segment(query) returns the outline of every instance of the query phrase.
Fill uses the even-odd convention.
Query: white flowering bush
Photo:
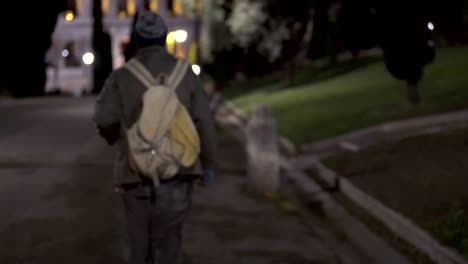
[[[291,32],[284,20],[280,25],[272,28],[272,30],[264,31],[262,38],[257,47],[257,50],[268,58],[269,62],[274,62],[281,57],[283,46],[284,41],[291,39]]]
[[[242,47],[248,47],[254,41],[261,37],[261,33],[264,29],[264,25],[266,21],[267,17],[263,9],[264,5],[262,1],[236,0],[234,4],[231,14],[227,20],[227,24],[233,36],[235,43]]]
[[[288,59],[283,56],[286,49],[293,39],[295,30],[295,18],[290,14],[290,10],[283,10],[280,5],[276,2],[268,0],[236,0],[228,3],[224,0],[204,0],[204,21],[210,23],[210,37],[203,47],[206,49],[210,48],[210,53],[214,51],[225,49],[230,49],[233,45],[248,49],[252,48],[262,55],[271,63],[277,62],[282,59]],[[272,7],[280,10],[280,12],[272,12]],[[305,8],[302,4],[300,8]],[[193,0],[183,0],[186,1],[195,1]]]

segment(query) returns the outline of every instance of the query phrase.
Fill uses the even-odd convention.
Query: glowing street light
[[[61,54],[62,54],[62,56],[66,58],[67,57],[69,56],[69,51],[66,49],[64,49]]]
[[[432,22],[428,22],[427,26],[429,30],[432,30],[430,31],[434,30],[434,24]]]
[[[174,40],[175,38],[176,42],[181,43],[185,42],[187,39],[188,35],[187,31],[183,30],[177,30],[176,32],[175,30],[174,36]]]
[[[82,58],[83,62],[87,65],[91,65],[94,61],[94,54],[90,52],[86,52],[83,56]]]
[[[192,64],[192,69],[195,74],[198,75],[201,73],[201,67],[198,65],[194,64],[193,66]]]
[[[68,21],[72,21],[74,19],[74,15],[72,11],[67,11],[65,15],[65,20]]]

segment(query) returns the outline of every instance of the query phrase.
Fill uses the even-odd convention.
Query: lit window
[[[181,0],[174,0],[173,3],[174,4],[173,9],[175,15],[181,15],[183,11],[183,6]]]
[[[156,12],[158,8],[158,0],[150,0],[149,3],[149,9],[154,12]]]
[[[127,14],[131,16],[135,15],[136,11],[136,5],[135,0],[127,0]]]
[[[83,5],[82,0],[75,0],[75,8],[77,12],[77,13],[81,15],[83,12]]]
[[[101,7],[103,14],[107,14],[107,13],[109,9],[109,4],[110,6],[109,0],[101,0]]]
[[[118,10],[119,18],[124,18],[126,17],[128,13],[127,12],[127,4],[126,0],[118,0]]]
[[[196,0],[196,14],[197,16],[201,16],[202,14],[202,1],[200,0]]]
[[[181,15],[183,10],[183,6],[181,0],[168,0],[168,6],[169,10],[172,15],[177,16]]]

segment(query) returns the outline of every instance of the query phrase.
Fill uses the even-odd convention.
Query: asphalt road
[[[0,263],[5,264],[45,264],[122,263],[126,254],[125,237],[122,227],[121,206],[119,194],[114,192],[111,183],[113,149],[105,144],[98,136],[91,120],[94,98],[60,98],[27,99],[18,101],[0,99]],[[250,191],[244,168],[245,162],[242,149],[231,140],[220,137],[222,168],[216,185],[209,189],[196,186],[192,211],[185,230],[185,263],[202,264],[256,263],[275,264],[329,263],[387,263],[394,257],[407,264],[405,259],[391,250],[377,262],[367,256],[366,251],[345,237],[339,226],[332,225],[317,209],[304,207],[288,185],[280,197],[265,197]]]

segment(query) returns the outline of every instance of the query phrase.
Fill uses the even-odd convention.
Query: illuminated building
[[[69,8],[58,16],[56,25],[52,37],[52,43],[46,55],[47,69],[47,80],[45,89],[46,93],[59,90],[65,93],[80,94],[92,91],[92,65],[94,57],[92,57],[93,5],[93,0],[68,0]],[[124,63],[123,51],[130,38],[132,22],[135,14],[139,11],[149,9],[157,12],[164,17],[170,31],[167,42],[167,49],[177,56],[186,58],[193,64],[198,63],[201,19],[201,0],[194,0],[195,6],[190,10],[181,2],[185,0],[101,0],[102,5],[104,30],[110,35],[112,44],[113,69],[118,68]]]

